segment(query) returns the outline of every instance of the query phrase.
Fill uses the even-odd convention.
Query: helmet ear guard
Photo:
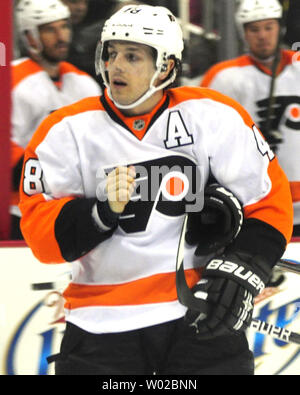
[[[161,67],[160,72],[164,72],[167,71],[168,65],[167,64],[163,64]]]
[[[188,215],[187,228],[185,239],[189,245],[197,245],[195,252],[196,256],[208,255],[226,247],[236,238],[243,224],[243,207],[239,200],[235,197],[231,191],[218,184],[211,184],[205,188],[204,195],[204,206],[201,212],[197,213],[191,213]]]

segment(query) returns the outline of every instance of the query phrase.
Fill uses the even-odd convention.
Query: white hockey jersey
[[[289,180],[294,204],[294,224],[300,224],[300,157],[299,153],[300,149],[300,62],[298,61],[298,54],[292,51],[282,50],[281,62],[276,80],[274,96],[275,96],[275,106],[274,119],[272,123],[272,128],[281,130],[283,137],[283,143],[279,144],[277,154],[281,166],[285,172]],[[243,55],[235,59],[222,62],[214,66],[206,72],[201,82],[201,87],[208,87],[216,90],[233,98],[243,105],[253,118],[259,127],[263,119],[266,119],[271,79],[271,72],[248,55]]]
[[[120,332],[157,324],[182,317],[187,309],[178,302],[175,281],[175,272],[177,248],[187,203],[182,200],[186,196],[185,186],[188,182],[190,169],[200,169],[202,189],[211,172],[220,183],[233,191],[243,203],[246,217],[261,220],[277,229],[286,240],[290,239],[292,228],[292,203],[287,179],[247,112],[236,102],[216,92],[207,89],[182,87],[165,92],[162,99],[151,113],[140,116],[124,117],[107,96],[88,98],[53,113],[41,124],[26,150],[23,171],[20,206],[22,213],[21,228],[27,242],[38,259],[46,263],[59,263],[65,261],[62,237],[67,220],[59,221],[62,212],[67,212],[70,203],[77,203],[80,208],[80,198],[96,200],[96,191],[101,175],[120,165],[133,165],[137,168],[136,190],[121,216],[118,227],[111,236],[88,251],[72,264],[72,281],[64,293],[67,320],[92,333]],[[187,247],[185,258],[185,273],[190,288],[200,279],[201,272],[193,256],[194,247]],[[72,241],[75,250],[81,241],[72,234],[80,226],[70,214],[66,242]],[[80,240],[86,238],[89,243],[88,225],[82,225]],[[145,199],[145,189],[149,193]],[[179,178],[181,183],[173,182]]]

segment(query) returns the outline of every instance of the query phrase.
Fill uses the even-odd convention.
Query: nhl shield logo
[[[134,129],[138,131],[142,130],[145,126],[145,121],[141,119],[137,119],[139,120],[135,120],[133,126]]]

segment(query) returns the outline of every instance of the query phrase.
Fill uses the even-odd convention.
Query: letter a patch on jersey
[[[167,149],[170,149],[182,146],[193,144],[193,137],[189,134],[185,124],[179,111],[178,110],[170,112],[168,120],[167,138],[164,142]]]

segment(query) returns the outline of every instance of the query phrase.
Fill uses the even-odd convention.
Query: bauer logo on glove
[[[198,338],[203,340],[218,336],[245,331],[251,322],[254,304],[254,298],[263,290],[270,275],[271,269],[268,264],[262,257],[258,256],[253,257],[249,254],[238,251],[234,253],[210,260],[204,269],[202,279],[193,287],[192,291],[195,297],[207,303],[208,311],[205,315],[200,311],[193,309],[189,309],[186,314],[185,319],[189,326],[195,329],[197,334]]]
[[[224,273],[232,274],[237,277],[241,280],[246,281],[257,291],[260,292],[265,288],[265,284],[261,280],[259,276],[258,276],[250,270],[247,270],[246,265],[247,264],[239,265],[236,263],[227,260],[217,259],[212,259],[206,267],[206,271],[212,271],[210,270],[220,271]]]

